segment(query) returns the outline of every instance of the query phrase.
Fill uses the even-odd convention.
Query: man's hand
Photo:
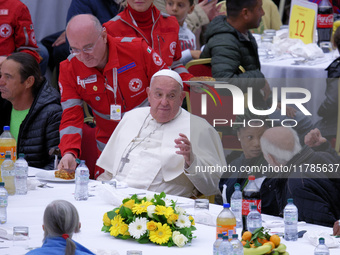
[[[59,163],[58,166],[58,170],[62,169],[69,170],[75,170],[77,165],[76,160],[76,159],[73,154],[69,153],[66,153],[62,158]]]
[[[326,138],[322,137],[321,133],[319,129],[316,128],[312,130],[305,136],[304,141],[306,145],[310,147],[314,147],[318,146],[327,141]]]
[[[199,59],[200,57],[201,51],[199,50],[191,50],[190,53],[191,51],[191,55],[193,59]]]
[[[175,147],[175,148],[179,148],[179,151],[176,151],[177,154],[183,155],[183,156],[185,160],[185,168],[188,168],[191,164],[193,160],[193,155],[190,141],[189,140],[184,134],[180,133],[179,134],[180,137],[174,140],[176,144]]]
[[[66,33],[64,30],[64,32],[60,34],[60,35],[52,45],[52,47],[55,47],[60,45],[66,43]]]
[[[336,221],[333,226],[333,235],[339,236],[340,234],[340,226],[339,221]]]
[[[209,2],[208,0],[203,0],[200,4],[199,2],[200,7],[201,7],[208,17],[210,21],[215,18],[215,17],[219,15],[216,5],[218,1],[219,0],[213,0]]]

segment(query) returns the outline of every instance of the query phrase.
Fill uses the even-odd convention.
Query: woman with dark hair
[[[38,255],[42,254],[57,255],[63,254],[68,255],[78,255],[95,254],[80,244],[72,240],[73,233],[79,233],[81,225],[79,221],[79,216],[77,210],[70,202],[63,200],[55,200],[48,205],[45,210],[43,220],[44,240],[42,247],[31,251],[26,254],[33,255]]]

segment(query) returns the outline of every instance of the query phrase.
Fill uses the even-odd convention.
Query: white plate
[[[57,170],[52,170],[54,171],[43,171],[36,173],[36,177],[41,180],[53,182],[73,182],[76,180],[72,179],[69,180],[58,178],[55,177],[55,171]]]

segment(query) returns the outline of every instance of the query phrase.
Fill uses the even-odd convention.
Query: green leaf
[[[255,238],[254,243],[255,247],[258,247],[263,245],[256,239]]]
[[[111,226],[106,226],[104,225],[101,230],[101,231],[108,232],[109,232],[109,230]]]
[[[245,249],[246,248],[251,248],[250,243],[247,239],[245,246],[244,244]]]
[[[127,219],[128,217],[133,215],[132,210],[124,206],[123,205],[120,209],[120,214],[123,218]]]
[[[142,244],[145,243],[149,243],[150,242],[149,238],[147,234],[142,235],[139,239],[137,239],[138,242]]]
[[[108,217],[112,220],[113,218],[114,220],[114,218],[117,214],[115,211],[120,208],[115,208],[114,210],[107,212]]]

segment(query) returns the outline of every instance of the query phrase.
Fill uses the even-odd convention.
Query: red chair
[[[208,76],[212,77],[211,68],[211,64],[210,66],[211,60],[211,58],[204,58],[200,59],[197,59],[189,61],[185,66],[189,73],[193,74],[195,76]]]

